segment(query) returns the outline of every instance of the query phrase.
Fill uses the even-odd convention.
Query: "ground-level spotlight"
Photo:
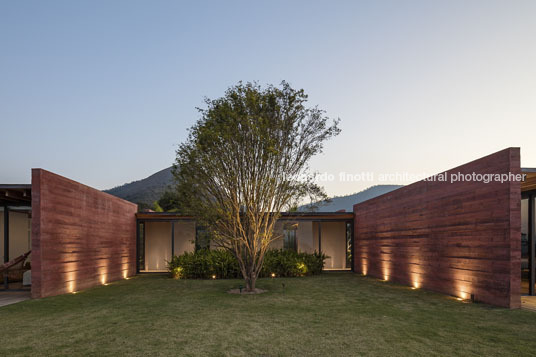
[[[275,278],[276,274],[275,273],[271,273],[271,277],[274,278]]]
[[[216,279],[216,275],[212,275],[212,279]]]
[[[460,300],[467,300],[471,297],[470,296],[467,292],[461,291],[460,292],[458,296]]]

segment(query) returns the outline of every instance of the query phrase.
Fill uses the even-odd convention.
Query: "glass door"
[[[536,194],[533,193],[529,194],[523,194],[523,197],[521,201],[521,294],[526,295],[535,295],[535,283],[536,273],[535,268],[536,264],[535,239],[535,220],[536,214],[535,210]]]

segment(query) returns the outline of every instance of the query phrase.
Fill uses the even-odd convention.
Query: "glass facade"
[[[536,194],[529,195],[527,194],[521,199],[521,293],[527,295],[535,295],[535,272],[534,265],[536,262],[535,249],[534,245],[535,241],[534,226],[535,228],[536,213],[534,208],[536,207]]]
[[[137,267],[138,271],[146,270],[145,269],[145,223],[143,222],[139,222],[138,225],[138,246],[137,250],[138,256],[137,262],[138,266]]]
[[[206,249],[210,249],[211,238],[210,235],[209,231],[203,226],[196,226],[195,248],[195,251]]]
[[[137,232],[137,267],[140,272],[155,272],[166,271],[168,262],[172,256],[203,249],[217,249],[218,247],[211,238],[210,231],[200,225],[196,225],[195,220],[178,218],[162,219],[155,214],[156,219],[138,219]],[[295,220],[277,223],[274,233],[279,239],[272,242],[270,249],[282,249],[302,252],[311,254],[316,251],[320,251],[326,255],[324,270],[350,270],[352,266],[353,223],[347,219],[341,220],[331,219],[324,221],[317,221],[310,219]]]
[[[351,270],[352,266],[352,246],[353,242],[352,237],[353,233],[352,226],[352,222],[347,222],[346,225],[346,268]]]
[[[288,228],[284,228],[283,240],[283,248],[286,250],[292,250],[297,251],[296,232],[296,228],[292,227]]]

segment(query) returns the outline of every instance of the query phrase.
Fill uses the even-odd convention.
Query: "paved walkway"
[[[31,293],[28,291],[1,291],[0,294],[0,307],[8,305],[27,300],[31,298]]]

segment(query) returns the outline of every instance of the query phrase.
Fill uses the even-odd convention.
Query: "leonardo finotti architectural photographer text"
[[[422,180],[427,181],[456,183],[457,182],[481,182],[486,184],[492,182],[498,182],[502,183],[509,182],[523,182],[527,174],[513,173],[509,172],[500,174],[490,173],[489,174],[472,172],[473,173],[460,173],[462,172],[451,173],[445,172],[434,175],[429,174],[424,172],[420,173],[400,172],[386,173],[376,173],[368,171],[366,172],[358,172],[354,173],[342,172],[335,174],[327,172],[320,173],[316,173],[311,176],[305,175],[301,175],[297,177],[293,177],[293,179],[304,180],[308,178],[318,182],[332,182],[338,180],[340,182],[372,182],[391,183],[396,182],[400,183],[404,182],[409,183]]]
[[[434,181],[455,183],[456,182],[482,182],[486,184],[492,182],[498,182],[502,183],[509,182],[520,182],[525,180],[526,174],[515,174],[510,172],[501,174],[486,174],[471,172],[473,173],[460,173],[462,172],[452,173],[448,174],[447,172],[443,172],[424,179],[424,181]]]

